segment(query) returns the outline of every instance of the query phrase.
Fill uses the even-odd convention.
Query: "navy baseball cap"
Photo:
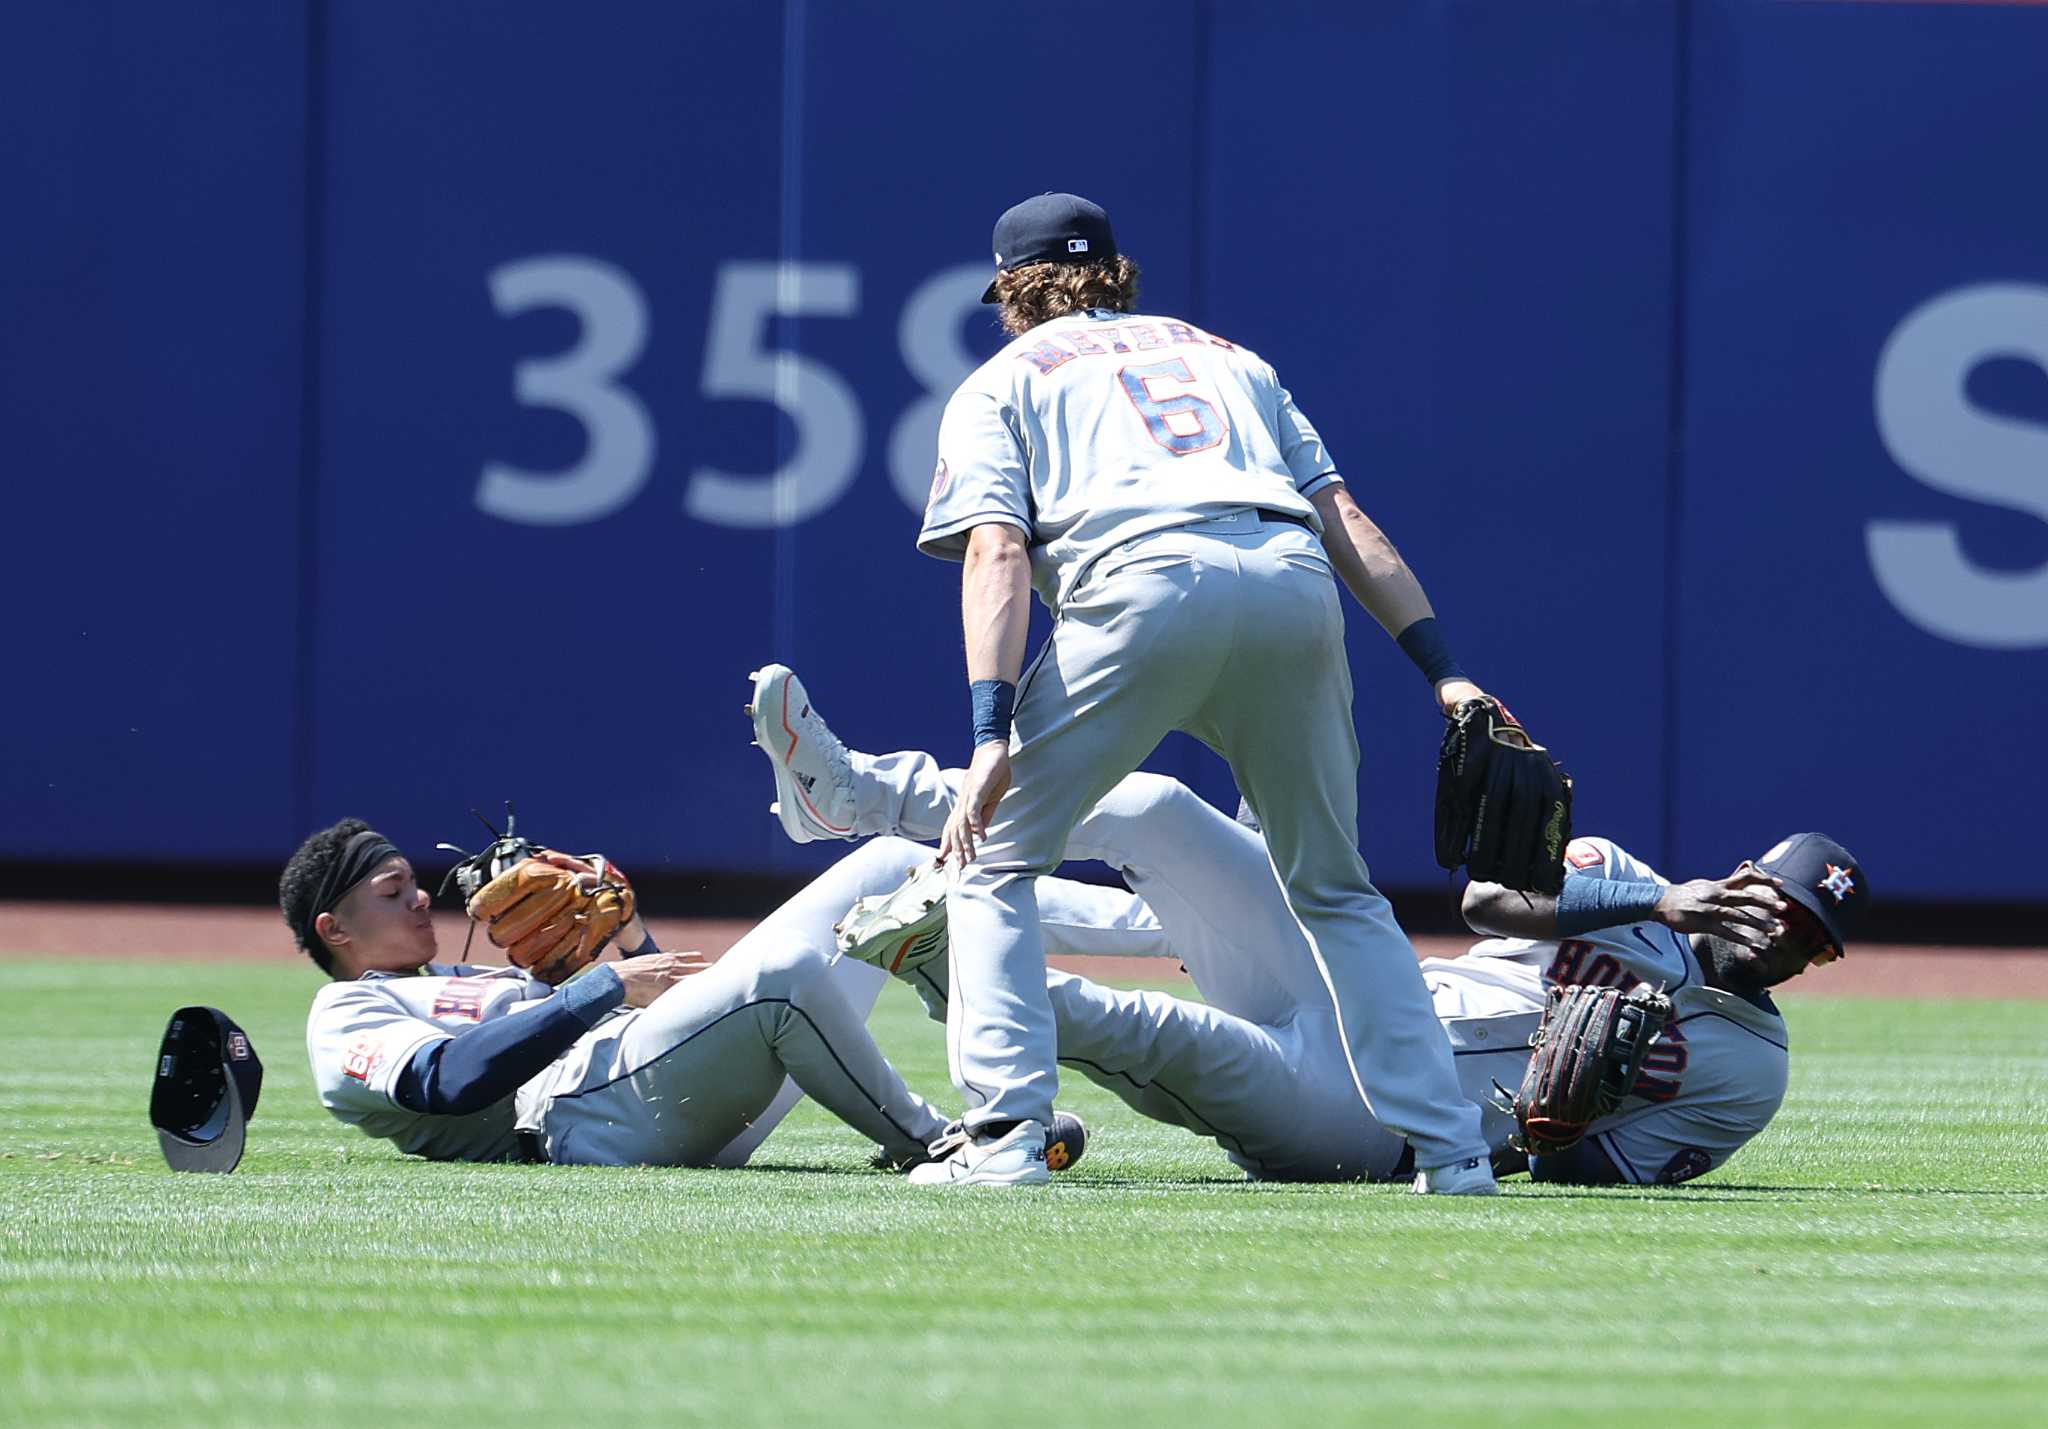
[[[1861,927],[1869,905],[1869,882],[1860,866],[1842,845],[1819,833],[1798,833],[1782,841],[1756,861],[1756,866],[1782,880],[1782,892],[1815,914],[1832,940],[1837,956],[1846,951],[1847,937]]]
[[[996,222],[991,243],[998,274],[1036,262],[1088,262],[1116,256],[1118,251],[1108,216],[1100,206],[1070,193],[1047,193],[1026,200],[1010,208]],[[998,301],[993,279],[981,299],[984,305]]]
[[[224,1012],[208,1006],[190,1006],[173,1013],[160,1046],[149,1110],[166,1160],[175,1171],[232,1173],[244,1153],[246,1121],[255,1113],[262,1080],[262,1067],[245,1033]]]

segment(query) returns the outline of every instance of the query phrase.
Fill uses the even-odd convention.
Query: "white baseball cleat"
[[[840,955],[875,965],[892,974],[908,973],[948,952],[946,900],[948,884],[944,864],[934,861],[909,870],[908,878],[892,893],[861,897],[833,929]]]
[[[1498,1186],[1487,1159],[1476,1157],[1442,1166],[1418,1170],[1411,1190],[1419,1194],[1489,1196],[1499,1194]]]
[[[967,1138],[946,1158],[911,1168],[908,1177],[910,1184],[922,1186],[953,1186],[980,1185],[1008,1187],[1049,1183],[1052,1176],[1047,1164],[1047,1127],[1034,1120],[1024,1120],[999,1138]]]
[[[770,811],[777,814],[788,837],[795,842],[852,838],[855,807],[852,769],[846,748],[814,710],[802,683],[787,666],[771,663],[750,674],[754,684],[752,701],[744,709],[753,721],[756,743],[771,760],[778,796]]]
[[[1052,1124],[1045,1137],[1045,1157],[1047,1169],[1054,1173],[1065,1171],[1078,1162],[1085,1153],[1088,1137],[1085,1125],[1078,1116],[1064,1110],[1056,1110]],[[898,1162],[882,1152],[871,1163],[878,1169],[908,1170],[931,1162],[943,1161],[955,1154],[968,1138],[961,1123],[957,1120],[948,1124],[920,1155]]]

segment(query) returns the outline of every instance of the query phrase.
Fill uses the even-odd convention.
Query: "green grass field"
[[[1249,1186],[1212,1145],[1149,1123],[1070,1073],[1064,1098],[1096,1132],[1086,1162],[1044,1192],[920,1194],[866,1165],[871,1148],[815,1108],[801,1108],[741,1173],[446,1166],[409,1161],[328,1119],[314,1101],[302,1043],[308,969],[7,962],[0,980],[0,1418],[8,1422],[341,1423],[751,1422],[1140,1424],[1358,1422],[2040,1423],[2048,1406],[2048,1008],[2035,1004],[1798,1001],[1790,1006],[1794,1078],[1786,1109],[1766,1134],[1716,1176],[1670,1191],[1543,1192],[1519,1182],[1495,1202],[1413,1197],[1397,1189]],[[268,1072],[248,1158],[232,1178],[172,1175],[144,1116],[149,1068],[168,1011],[191,1000],[226,1006],[250,1032]],[[946,1094],[941,1033],[893,986],[877,1011],[877,1033],[915,1086]]]

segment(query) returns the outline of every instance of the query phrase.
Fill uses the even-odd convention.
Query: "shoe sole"
[[[972,1172],[957,1177],[935,1178],[921,1178],[917,1172],[930,1169],[926,1167],[914,1168],[908,1178],[911,1185],[930,1187],[952,1187],[979,1186],[1009,1188],[1048,1184],[1052,1179],[1051,1174],[1042,1163],[1021,1171],[994,1175]]]
[[[913,870],[913,878],[865,912],[857,905],[847,924],[834,929],[841,954],[880,967],[893,975],[903,970],[907,961],[913,969],[944,951],[946,930],[944,885],[931,889],[920,886],[930,882],[919,870]],[[915,909],[898,909],[896,903],[907,895]],[[880,947],[872,955],[854,951],[854,946]]]
[[[922,1186],[955,1186],[978,1185],[1008,1187],[1048,1183],[1053,1178],[1043,1151],[1022,1140],[1023,1129],[1021,1125],[970,1170],[963,1161],[970,1147],[965,1146],[946,1159],[915,1168],[910,1173],[910,1183]],[[1040,1135],[1050,1140],[1050,1132],[1064,1129],[1056,1112],[1054,1126],[1040,1128]],[[1078,1120],[1070,1115],[1065,1120],[1078,1126]]]
[[[748,675],[754,683],[752,699],[743,709],[753,722],[756,744],[770,759],[778,795],[769,810],[778,816],[787,836],[794,842],[849,839],[853,832],[851,826],[834,825],[819,815],[810,797],[789,773],[788,766],[800,739],[789,720],[789,688],[798,683],[789,667],[772,663]]]
[[[1477,1170],[1467,1175],[1448,1179],[1446,1184],[1440,1186],[1430,1184],[1427,1172],[1419,1172],[1411,1185],[1411,1191],[1417,1194],[1443,1196],[1494,1196],[1500,1194],[1497,1180],[1488,1173],[1482,1181]]]

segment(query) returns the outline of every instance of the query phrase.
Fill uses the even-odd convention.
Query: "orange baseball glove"
[[[551,985],[558,985],[599,957],[619,929],[633,917],[636,905],[633,890],[623,874],[600,855],[577,857],[539,847],[528,856],[490,879],[470,896],[465,909],[513,964]]]

